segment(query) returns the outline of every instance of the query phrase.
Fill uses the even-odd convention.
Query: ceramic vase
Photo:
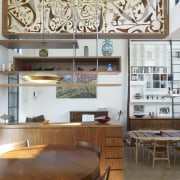
[[[113,52],[113,45],[111,40],[107,39],[106,38],[103,42],[102,47],[102,52],[103,56],[111,56]]]

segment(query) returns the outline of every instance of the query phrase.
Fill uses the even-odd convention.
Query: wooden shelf
[[[54,69],[51,72],[58,74],[77,74],[82,75],[80,74],[93,75],[115,75],[120,73],[121,71],[121,58],[117,56],[113,57],[114,56],[108,57],[103,57],[105,56],[98,57],[94,56],[86,57],[82,56],[70,57],[44,57],[28,56],[22,57],[24,56],[18,56],[13,58],[13,66],[14,72],[21,73],[29,73],[35,71],[46,71],[50,68]],[[106,71],[108,63],[112,64],[112,71]]]
[[[19,48],[26,49],[39,49],[45,47],[43,48],[54,49],[59,49],[61,48],[66,49],[79,48],[77,40],[71,39],[65,39],[61,40],[53,39],[44,39],[46,40],[40,39],[31,39],[21,40],[10,39],[6,40],[0,40],[0,45],[1,45],[9,49],[15,49]]]
[[[58,75],[63,75],[61,74],[66,75],[117,75],[121,72],[119,71],[108,71],[110,72],[106,71],[102,72],[94,71],[73,71],[75,72],[71,71],[0,71],[0,74],[3,75],[24,75],[30,73],[46,72],[52,73]]]
[[[22,56],[18,56],[13,58],[13,62],[12,71],[0,71],[1,76],[2,75],[18,75],[22,76],[27,74],[44,72],[48,72],[52,73],[56,75],[116,75],[120,73],[121,71],[121,58],[117,56],[106,57],[102,56],[100,57],[92,56],[86,57],[82,56],[70,57],[50,57]],[[45,83],[43,84],[39,83],[30,83],[24,82],[26,83],[16,84],[0,84],[0,87],[20,87],[37,86],[41,87],[45,86],[64,87],[94,87],[92,86],[99,87],[97,86],[104,87],[102,86],[112,87],[121,86],[121,84],[117,83],[92,84],[69,84],[65,82],[66,83],[59,84],[53,83],[55,84]],[[112,71],[107,71],[107,66],[111,62],[113,69]],[[31,69],[26,69],[27,67]],[[48,70],[51,69],[53,70]]]
[[[48,86],[48,87],[52,86],[59,87],[95,87],[93,86],[99,87],[97,86],[101,87],[99,86],[106,87],[104,86],[111,87],[121,86],[121,84],[55,84],[45,83],[41,84],[33,83],[29,83],[27,84],[0,84],[0,87],[32,87],[30,86],[37,87],[43,87]]]

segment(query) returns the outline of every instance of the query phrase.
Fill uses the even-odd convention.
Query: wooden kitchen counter
[[[44,125],[41,123],[29,123],[7,124],[8,125],[0,124],[0,144],[3,144],[26,139],[29,139],[30,145],[52,144],[73,145],[75,144],[76,140],[88,141],[101,147],[102,151],[100,159],[100,169],[102,174],[109,164],[111,167],[110,180],[118,179],[119,180],[123,179],[123,126],[117,121],[112,121],[112,120],[107,123],[99,123],[95,122],[85,123],[55,123]]]

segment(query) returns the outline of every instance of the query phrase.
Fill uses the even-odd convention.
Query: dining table
[[[143,142],[151,142],[155,140],[168,140],[173,143],[178,142],[180,141],[180,130],[175,130],[171,129],[169,130],[139,130],[127,131],[125,135],[126,138],[128,142],[132,144],[134,141],[135,145],[135,158],[136,164],[138,163],[139,149],[139,144]]]
[[[0,180],[91,180],[100,175],[99,159],[95,152],[92,151],[85,148],[75,146],[75,145],[46,144],[45,144],[41,145],[36,145],[28,147],[18,148],[18,149],[7,152],[0,155]]]

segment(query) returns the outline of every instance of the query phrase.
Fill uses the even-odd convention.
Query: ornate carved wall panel
[[[168,21],[167,0],[93,0],[3,0],[3,34],[6,36],[17,34],[21,34],[47,33],[59,34],[66,33],[71,34],[75,32],[78,34],[97,34],[97,28],[99,34],[117,34],[121,36],[146,35],[166,36],[168,33]]]

